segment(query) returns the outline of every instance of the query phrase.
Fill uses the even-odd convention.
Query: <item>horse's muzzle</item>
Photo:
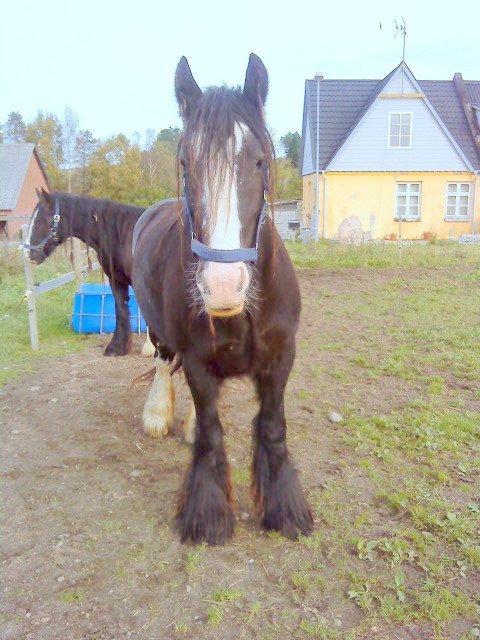
[[[197,271],[197,284],[203,298],[206,310],[209,315],[216,317],[228,317],[236,315],[242,312],[244,307],[246,296],[250,281],[249,270],[244,262],[225,263],[217,262],[207,262],[200,265]]]
[[[29,246],[24,244],[23,246],[23,250],[25,254],[30,260],[32,262],[38,265],[44,262],[47,257],[42,249],[34,247]]]

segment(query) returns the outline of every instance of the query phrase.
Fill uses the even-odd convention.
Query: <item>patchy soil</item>
[[[425,468],[437,469],[416,450],[388,448],[393,460],[378,452],[364,434],[362,420],[373,416],[398,415],[415,409],[436,414],[445,409],[480,416],[480,376],[475,376],[475,361],[468,370],[455,345],[439,349],[438,335],[408,334],[424,322],[436,330],[440,320],[436,306],[421,298],[434,277],[443,293],[462,275],[467,297],[479,291],[472,267],[454,270],[314,271],[301,273],[304,308],[297,359],[287,393],[289,444],[317,518],[314,537],[295,543],[264,533],[257,524],[249,494],[250,424],[257,407],[252,388],[246,379],[226,382],[221,407],[235,491],[238,521],[234,541],[222,548],[182,547],[172,526],[176,495],[189,461],[189,449],[182,441],[181,422],[186,413],[189,396],[182,374],[176,375],[177,419],[173,434],[158,442],[143,435],[140,417],[148,388],[130,386],[131,379],[152,365],[139,355],[142,340],[137,338],[133,355],[112,360],[101,355],[106,338],[91,338],[92,346],[81,353],[41,363],[37,371],[4,388],[0,396],[2,422],[4,489],[2,638],[24,640],[106,640],[174,638],[240,638],[315,637],[338,640],[358,638],[398,639],[466,638],[476,624],[475,602],[480,586],[479,569],[473,561],[457,576],[459,542],[432,528],[436,550],[453,558],[444,573],[466,601],[432,614],[417,594],[425,593],[425,579],[432,577],[441,588],[445,581],[420,559],[420,541],[395,567],[379,550],[388,535],[410,529],[423,533],[413,511],[392,508],[393,498],[381,499],[381,485],[390,486],[395,465],[423,483]],[[441,491],[456,506],[480,500],[477,467],[458,472],[456,459]],[[345,415],[343,424],[330,424],[327,413],[334,409]],[[471,439],[458,445],[471,464]],[[378,541],[366,552],[354,536]],[[417,304],[431,308],[431,316],[420,318]],[[460,544],[468,543],[468,530]]]

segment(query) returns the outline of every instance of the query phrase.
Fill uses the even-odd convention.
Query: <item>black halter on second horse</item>
[[[261,230],[267,216],[267,202],[266,197],[268,181],[268,176],[266,175],[264,181],[263,203],[258,218],[255,237],[255,246],[248,248],[240,247],[236,249],[217,249],[209,247],[197,239],[195,235],[193,214],[189,205],[187,193],[186,178],[183,179],[184,185],[184,189],[185,215],[191,236],[191,249],[193,254],[206,261],[226,263],[241,262],[256,262],[258,258],[258,249]]]
[[[23,247],[28,250],[39,253],[45,256],[44,251],[45,247],[50,240],[54,241],[57,245],[59,242],[59,237],[58,230],[61,217],[59,199],[57,196],[53,196],[54,200],[54,211],[50,225],[50,229],[48,235],[37,245],[31,245],[27,243],[23,243]],[[34,215],[38,210],[39,205],[37,204],[32,215]]]

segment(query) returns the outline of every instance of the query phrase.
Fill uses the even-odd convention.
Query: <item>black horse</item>
[[[126,355],[131,349],[131,333],[128,306],[128,288],[131,283],[132,255],[132,235],[135,224],[145,209],[108,200],[77,196],[59,192],[51,194],[42,189],[37,191],[38,203],[30,222],[27,241],[25,245],[31,260],[38,264],[42,263],[54,250],[60,244],[70,237],[77,237],[96,251],[100,265],[108,278],[114,295],[116,314],[116,329],[104,353],[108,356]]]
[[[194,402],[196,419],[192,463],[178,504],[177,521],[182,541],[222,544],[233,535],[234,519],[229,471],[216,401],[223,381],[228,377],[247,375],[253,377],[261,406],[253,426],[253,495],[265,528],[278,531],[291,538],[312,532],[312,516],[287,450],[284,391],[295,356],[295,336],[301,307],[298,282],[291,262],[271,219],[265,216],[264,191],[272,189],[273,147],[264,122],[264,107],[268,86],[267,72],[259,57],[251,54],[243,89],[211,88],[203,93],[195,82],[186,59],[182,58],[176,70],[175,89],[184,125],[178,156],[184,172],[185,198],[153,205],[137,223],[134,234],[133,286],[158,351],[157,369],[144,412],[145,428],[152,433],[166,433],[173,414],[173,393],[168,360],[180,359]]]

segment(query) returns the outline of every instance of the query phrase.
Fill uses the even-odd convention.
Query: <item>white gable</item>
[[[306,122],[304,134],[304,149],[302,163],[302,175],[307,175],[314,172],[311,143],[311,136],[309,116],[307,110]]]
[[[408,94],[417,93],[417,90],[407,75],[404,68],[400,66],[389,80],[383,89],[381,93],[384,94]]]
[[[336,171],[465,171],[470,169],[459,151],[435,117],[425,99],[408,97],[408,94],[418,93],[418,89],[412,81],[404,67],[400,66],[329,164],[327,170]],[[388,127],[389,113],[405,112],[412,114],[412,148],[389,148]],[[380,96],[393,94],[406,96],[396,98]]]
[[[476,114],[479,125],[480,125],[480,107],[474,107],[474,113]]]

